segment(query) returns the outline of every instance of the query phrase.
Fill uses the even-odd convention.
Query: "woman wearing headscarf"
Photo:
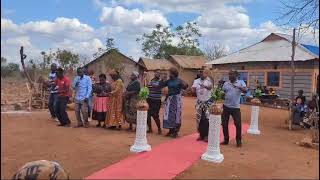
[[[138,96],[140,89],[140,83],[138,80],[139,73],[137,72],[133,72],[131,75],[131,81],[128,85],[126,89],[125,98],[125,108],[124,106],[125,118],[126,122],[130,124],[129,125],[128,131],[134,130],[133,129],[132,125],[136,123],[137,114],[137,110],[136,105],[138,101]]]
[[[111,86],[109,82],[106,81],[106,75],[104,74],[100,74],[99,77],[99,83],[95,83],[93,86],[93,92],[96,96],[94,100],[93,112],[92,117],[93,120],[97,120],[98,122],[97,127],[101,127],[101,125],[102,121],[104,124],[102,127],[106,127],[105,122],[107,113],[109,102],[109,98],[111,90]]]
[[[168,80],[163,83],[163,87],[168,87],[168,95],[167,99],[165,103],[165,108],[163,123],[163,128],[168,129],[170,130],[166,136],[170,136],[174,138],[176,138],[180,129],[181,125],[182,105],[182,90],[183,90],[187,89],[188,85],[182,79],[178,78],[179,74],[177,69],[175,68],[170,68],[169,71],[169,80]]]
[[[119,129],[121,129],[121,127],[123,119],[122,108],[123,110],[123,96],[124,86],[123,82],[120,78],[119,74],[115,71],[114,70],[110,72],[110,77],[111,77],[113,81],[111,87],[112,87],[112,91],[110,93],[109,104],[110,106],[108,110],[107,115],[106,123],[105,123],[110,129],[114,129],[118,126]]]

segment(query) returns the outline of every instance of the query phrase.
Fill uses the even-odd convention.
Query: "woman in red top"
[[[69,127],[71,122],[70,121],[68,115],[66,111],[67,104],[71,95],[70,86],[71,83],[69,79],[65,76],[64,75],[64,71],[62,68],[58,68],[57,71],[57,76],[56,83],[58,90],[58,96],[56,105],[55,109],[56,115],[60,123],[58,126],[60,126]]]

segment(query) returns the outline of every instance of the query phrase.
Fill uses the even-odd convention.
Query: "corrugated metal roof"
[[[178,55],[171,55],[170,57],[179,65],[183,68],[190,69],[201,69],[206,64],[207,60],[204,56],[196,56]]]
[[[254,62],[278,61],[291,61],[292,48],[291,45],[291,39],[287,39],[285,35],[282,34],[275,34],[284,38],[282,39],[270,41],[262,41],[258,43],[226,56],[209,62],[206,64],[227,64],[231,63]],[[300,45],[297,45],[295,55],[295,61],[303,61],[315,59],[319,59],[319,56],[312,53],[306,48]],[[270,35],[275,35],[273,33]]]
[[[319,47],[311,45],[301,44],[301,45],[314,54],[318,56],[319,56]]]
[[[138,63],[143,65],[146,69],[150,71],[151,70],[161,69],[162,70],[168,70],[172,67],[174,67],[174,65],[169,61],[165,59],[154,59],[144,58],[140,58]]]

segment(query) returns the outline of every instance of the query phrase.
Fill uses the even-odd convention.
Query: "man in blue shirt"
[[[50,93],[48,103],[48,108],[50,112],[51,116],[51,119],[54,120],[58,121],[58,119],[56,117],[55,108],[57,100],[58,92],[58,88],[55,83],[56,78],[57,78],[56,74],[57,66],[54,62],[52,65],[51,63],[51,72],[49,74],[48,79],[48,84]]]
[[[243,81],[238,80],[238,72],[235,70],[231,70],[229,73],[229,81],[228,81],[224,83],[222,88],[225,93],[225,98],[223,107],[222,122],[224,138],[224,143],[223,141],[222,145],[227,145],[229,142],[229,130],[228,128],[229,120],[230,114],[234,120],[234,123],[236,127],[236,137],[237,147],[241,147],[242,146],[241,139],[241,122],[240,103],[241,93],[245,93],[248,89],[246,86],[245,82]]]
[[[77,127],[75,128],[85,126],[83,127],[87,128],[89,123],[88,120],[88,102],[90,95],[91,97],[92,89],[92,84],[91,79],[89,76],[85,75],[82,68],[78,68],[77,71],[77,75],[74,79],[72,85],[72,86],[75,91],[75,112],[78,123]],[[82,115],[82,120],[81,117],[81,113]]]

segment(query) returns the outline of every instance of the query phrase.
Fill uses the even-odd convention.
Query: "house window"
[[[247,86],[248,84],[248,72],[239,72],[239,80],[243,80],[246,84]]]
[[[267,86],[272,86],[279,87],[280,85],[280,72],[267,72]]]

